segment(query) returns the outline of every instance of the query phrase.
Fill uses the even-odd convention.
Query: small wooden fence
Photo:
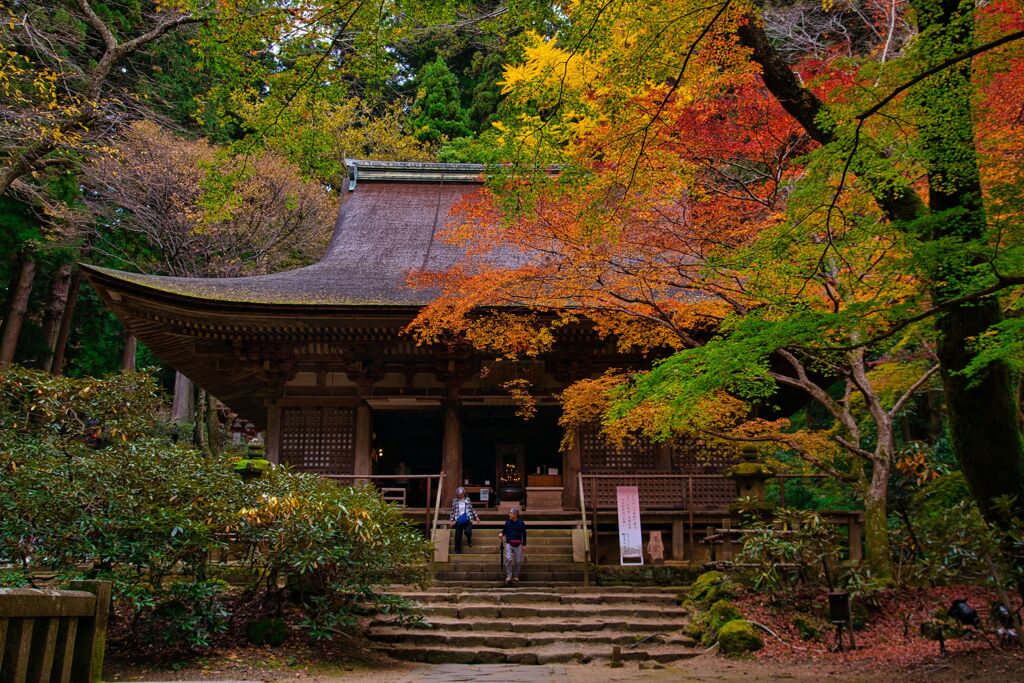
[[[77,581],[71,583],[70,590],[0,589],[0,680],[4,683],[93,683],[101,679],[106,632],[110,606],[111,583],[98,581]]]

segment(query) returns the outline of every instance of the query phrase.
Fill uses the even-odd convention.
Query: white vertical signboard
[[[620,565],[643,565],[642,535],[641,531],[639,497],[638,487],[634,486],[616,486],[617,500],[620,555]]]

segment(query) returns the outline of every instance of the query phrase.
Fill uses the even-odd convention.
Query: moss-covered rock
[[[793,625],[799,633],[801,638],[806,641],[813,640],[817,640],[822,634],[826,628],[825,624],[811,617],[804,615],[798,614],[793,617]]]
[[[718,639],[720,630],[725,624],[735,620],[742,619],[742,615],[732,603],[723,599],[714,603],[710,609],[700,615],[700,619],[694,620],[700,623],[701,631],[699,636],[703,645],[710,646]]]
[[[727,576],[717,571],[710,571],[702,574],[694,581],[689,590],[687,596],[690,602],[696,606],[705,609],[721,600],[727,600],[735,597],[735,589]]]
[[[752,623],[742,619],[735,619],[723,625],[718,634],[718,640],[722,654],[733,655],[740,655],[754,652],[763,648],[763,642]]]

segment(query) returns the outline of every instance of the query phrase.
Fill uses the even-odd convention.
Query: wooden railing
[[[590,543],[586,511],[584,486],[582,474],[581,472],[578,477],[579,499],[584,550],[584,587],[589,586],[589,567],[591,558],[590,551]]]
[[[693,557],[696,543],[695,513],[724,511],[737,501],[736,483],[722,474],[696,474],[661,472],[635,473],[581,473],[579,477],[581,508],[584,520],[589,512],[594,533],[592,555],[596,563],[598,556],[598,512],[617,509],[616,486],[634,486],[638,488],[641,512],[673,512],[686,516],[688,536],[686,540],[688,557]],[[857,511],[832,511],[824,513],[834,524],[845,525],[849,528],[850,557],[859,557],[861,536]],[[787,480],[825,478],[823,474],[777,474],[770,479],[778,482],[780,505],[785,505],[785,484]]]
[[[436,547],[438,542],[437,535],[437,531],[439,520],[439,515],[441,508],[441,497],[444,485],[445,472],[440,473],[437,489],[433,521],[429,531],[429,538],[432,544]],[[436,552],[431,552],[430,577],[432,581],[435,576],[435,566]]]
[[[11,683],[58,681],[66,683],[93,683],[101,679],[107,624],[110,606],[111,583],[96,581],[75,581],[70,586],[71,590],[0,589],[0,681]]]

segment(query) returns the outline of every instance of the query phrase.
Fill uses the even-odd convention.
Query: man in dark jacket
[[[505,583],[519,582],[519,577],[526,545],[527,534],[524,522],[519,519],[519,511],[516,507],[509,510],[509,518],[505,521],[503,529],[499,536],[504,543],[504,553]]]

